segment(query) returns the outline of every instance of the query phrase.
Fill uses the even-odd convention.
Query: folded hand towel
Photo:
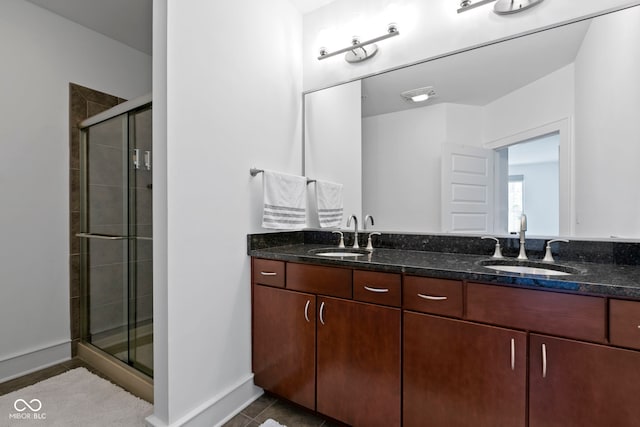
[[[342,222],[343,214],[343,185],[331,182],[319,180],[316,180],[316,188],[317,206],[319,223],[321,228],[334,227],[340,227]]]
[[[286,174],[265,170],[263,178],[264,195],[263,228],[282,229],[301,229],[305,227],[306,223],[306,202],[307,182],[305,177]]]

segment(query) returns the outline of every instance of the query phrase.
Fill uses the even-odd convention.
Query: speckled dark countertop
[[[376,248],[371,254],[357,257],[327,257],[316,255],[310,252],[321,248],[335,248],[336,244],[327,244],[327,240],[336,239],[331,234],[320,236],[307,232],[279,233],[248,236],[248,255],[261,258],[331,266],[338,266],[366,270],[401,273],[439,278],[474,281],[538,289],[542,289],[601,296],[640,299],[640,266],[632,262],[626,264],[616,263],[604,263],[559,259],[557,263],[579,269],[582,273],[565,276],[537,276],[495,271],[478,264],[490,259],[492,243],[483,241],[481,249],[486,255],[474,253],[454,253],[442,251],[443,246],[434,245],[436,251],[408,249],[391,249],[387,247]],[[542,257],[539,251],[535,250],[536,243],[529,256],[532,261],[539,261]],[[502,242],[507,249],[505,256],[512,256],[509,250],[510,242]],[[469,248],[470,252],[477,252],[479,248]],[[608,259],[605,253],[601,259]],[[577,245],[586,245],[583,241]]]

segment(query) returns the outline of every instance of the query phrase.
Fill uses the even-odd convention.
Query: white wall
[[[564,119],[572,117],[574,113],[574,65],[570,64],[554,72],[549,74],[486,105],[483,110],[483,138],[486,143],[508,137]]]
[[[535,236],[559,236],[559,167],[558,162],[542,162],[514,165],[509,167],[509,175],[523,175],[524,181],[524,211],[527,216],[528,234]]]
[[[343,227],[349,216],[354,214],[362,220],[362,164],[361,87],[360,80],[305,95],[305,175],[312,179],[320,179],[343,184],[344,219],[342,223]],[[309,185],[309,198],[308,225],[313,228],[320,228],[317,212],[315,185]]]
[[[576,114],[575,131],[576,183],[576,234],[584,236],[640,238],[640,199],[637,188],[640,178],[640,168],[638,164],[640,149],[637,138],[640,133],[640,121],[638,115],[640,108],[640,57],[636,54],[638,50],[637,43],[640,38],[640,10],[636,8],[624,14],[614,14],[603,17],[592,23],[576,60]],[[627,86],[618,85],[620,81],[629,82]]]
[[[627,0],[560,0],[546,1],[528,11],[508,16],[499,16],[493,13],[493,5],[489,4],[458,14],[459,1],[441,0],[395,0],[395,12],[387,7],[391,0],[338,0],[304,16],[303,64],[304,68],[304,90],[316,89],[373,73],[493,41],[525,32],[629,4],[636,4],[640,2]],[[366,62],[355,65],[345,62],[341,55],[318,61],[318,48],[323,45],[331,51],[348,46],[353,35],[357,34],[364,40],[384,34],[387,24],[392,20],[398,24],[400,35],[379,43],[380,50],[377,56]]]
[[[262,176],[251,177],[248,170],[253,166],[299,174],[301,170],[301,57],[302,17],[287,0],[241,0],[230,2],[166,0],[166,183],[154,183],[154,212],[162,212],[165,196],[167,209],[154,230],[154,243],[166,241],[166,266],[157,268],[154,282],[155,302],[165,307],[156,307],[155,352],[164,354],[161,369],[155,371],[156,393],[162,398],[155,403],[154,425],[213,426],[256,395],[251,374],[251,335],[250,260],[246,253],[246,233],[261,232]],[[164,17],[159,14],[153,20],[163,26]],[[163,144],[154,134],[154,145]],[[156,55],[162,46],[158,43],[154,48]],[[163,60],[154,65],[163,68]]]
[[[362,118],[363,138],[362,142],[363,184],[363,213],[372,215],[376,222],[376,229],[392,231],[437,231],[440,227],[440,212],[439,203],[432,202],[440,199],[440,167],[441,149],[446,137],[446,105],[438,105],[431,107],[416,108],[403,111]]]
[[[22,0],[3,0],[0,4],[0,94],[0,145],[2,152],[0,156],[0,234],[2,241],[0,248],[0,380],[70,357],[69,267],[69,83],[72,82],[124,98],[133,98],[151,91],[151,57],[71,22]]]

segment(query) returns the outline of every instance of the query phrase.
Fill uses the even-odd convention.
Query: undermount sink
[[[311,250],[308,252],[314,255],[328,257],[357,257],[367,255],[371,253],[370,251],[364,249],[344,248],[323,248]]]
[[[531,261],[507,260],[495,260],[485,260],[478,263],[483,267],[499,271],[527,275],[550,276],[565,276],[579,274],[583,272],[576,268],[564,265],[555,264]]]

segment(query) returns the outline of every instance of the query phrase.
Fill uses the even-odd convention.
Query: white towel
[[[281,173],[265,170],[263,179],[264,195],[264,205],[262,226],[265,228],[278,229],[303,229],[306,225],[306,202],[307,182],[305,177]]]
[[[342,222],[343,214],[343,185],[341,184],[326,181],[318,180],[316,182],[316,191],[318,218],[319,222],[321,228],[334,227],[340,227]]]

